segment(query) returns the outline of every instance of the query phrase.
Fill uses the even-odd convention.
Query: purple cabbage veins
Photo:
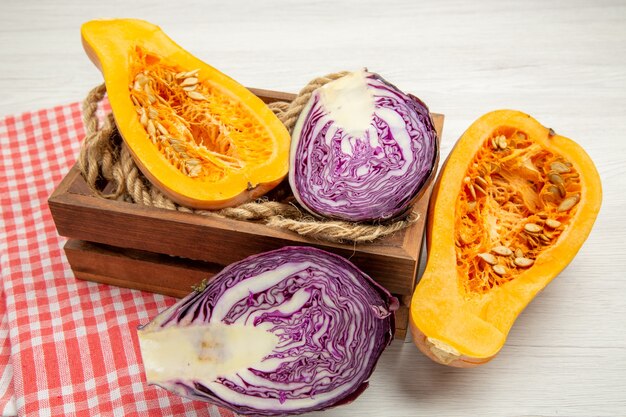
[[[188,398],[210,402],[245,415],[287,415],[319,410],[351,401],[363,391],[380,355],[393,338],[394,311],[398,306],[398,301],[350,262],[336,255],[311,247],[286,247],[281,249],[253,256],[227,267],[213,278],[203,291],[193,293],[161,313],[138,332],[142,356],[148,382]]]
[[[426,105],[414,96],[405,94],[376,74],[357,70],[316,90],[301,113],[292,133],[289,180],[293,193],[301,205],[313,214],[324,217],[352,221],[378,221],[396,218],[406,214],[436,168],[438,152],[436,132]]]

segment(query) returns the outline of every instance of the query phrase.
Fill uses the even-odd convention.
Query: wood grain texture
[[[381,359],[367,392],[353,404],[312,416],[591,416],[626,416],[626,261],[626,195],[623,183],[626,170],[626,5],[623,0],[533,0],[514,2],[496,0],[388,1],[231,1],[125,2],[117,0],[107,2],[58,0],[53,2],[25,0],[0,3],[0,116],[80,100],[102,78],[83,53],[79,38],[79,24],[96,17],[133,16],[153,21],[187,49],[244,84],[295,92],[311,78],[326,73],[365,66],[382,74],[400,88],[417,93],[433,110],[447,115],[442,145],[443,160],[457,138],[478,116],[498,108],[514,108],[534,115],[538,121],[579,142],[595,161],[603,181],[604,203],[592,234],[570,266],[529,306],[517,321],[501,354],[482,369],[455,370],[431,363],[411,343],[394,343]]]
[[[76,278],[128,288],[137,289],[166,295],[181,298],[192,292],[192,287],[198,285],[205,279],[210,279],[224,267],[219,265],[201,261],[194,261],[182,258],[138,250],[122,249],[117,247],[69,239],[64,246],[64,251]]]

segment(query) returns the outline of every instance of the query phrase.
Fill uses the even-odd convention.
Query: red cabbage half
[[[194,292],[161,313],[139,331],[141,352],[148,382],[188,398],[210,402],[242,414],[261,415],[277,415],[298,414],[346,403],[354,399],[363,391],[380,355],[393,338],[394,311],[398,306],[398,301],[350,262],[339,256],[311,247],[286,247],[281,249],[253,256],[229,266],[214,277],[202,292]]]
[[[426,105],[416,97],[405,94],[376,74],[363,71],[358,71],[327,84],[315,91],[300,115],[292,134],[289,180],[293,192],[300,204],[310,212],[319,216],[350,221],[377,221],[397,218],[407,213],[410,207],[436,169],[438,150],[435,129]]]

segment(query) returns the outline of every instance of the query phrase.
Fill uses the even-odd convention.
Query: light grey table
[[[254,1],[53,1],[20,0],[0,3],[0,116],[80,100],[90,88],[101,82],[101,76],[84,55],[79,38],[79,24],[96,17],[140,17],[161,25],[167,33],[194,54],[246,85],[295,92],[314,76],[339,70],[366,67],[384,75],[388,80],[422,98],[433,111],[446,114],[442,146],[443,157],[468,125],[482,114],[501,107],[523,110],[562,134],[578,141],[594,159],[603,180],[604,202],[594,230],[574,261],[519,317],[500,356],[480,369],[455,370],[431,363],[410,343],[394,343],[384,354],[371,381],[371,388],[354,404],[325,412],[323,416],[410,416],[465,415],[487,416],[528,415],[555,416],[626,416],[626,188],[622,175],[626,176],[626,2],[622,1],[396,1],[322,1],[316,2]]]

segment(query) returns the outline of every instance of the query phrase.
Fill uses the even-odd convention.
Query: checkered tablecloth
[[[66,260],[62,249],[65,239],[58,237],[46,200],[74,162],[84,134],[80,104],[69,105],[0,119],[0,191],[2,218],[0,225],[0,256],[2,276],[2,296],[0,300],[0,412],[9,411],[13,394],[18,415],[35,416],[151,416],[162,415],[233,416],[231,412],[203,403],[186,400],[146,384],[138,348],[136,327],[176,301],[170,297],[76,280]]]

